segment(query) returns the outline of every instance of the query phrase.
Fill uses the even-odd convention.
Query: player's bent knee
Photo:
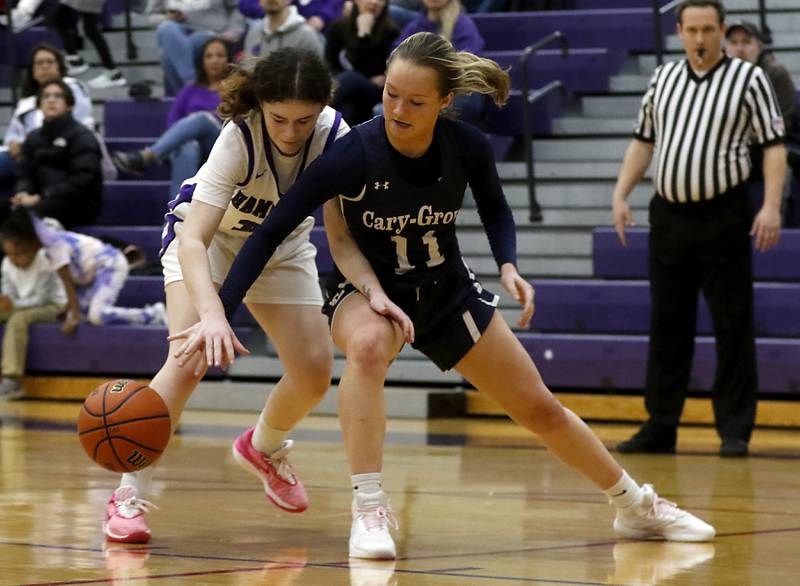
[[[376,367],[385,369],[394,357],[395,353],[393,347],[394,342],[392,330],[380,323],[377,327],[370,325],[355,331],[347,342],[347,360],[361,367],[370,368]]]

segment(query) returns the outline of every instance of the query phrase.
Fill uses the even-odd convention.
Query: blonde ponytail
[[[459,95],[477,92],[491,97],[498,106],[505,105],[509,95],[511,82],[508,73],[499,66],[495,61],[477,56],[468,52],[455,50],[450,42],[444,39],[439,35],[425,32],[412,35],[403,41],[390,55],[388,63],[397,57],[418,66],[431,68],[437,72],[440,96],[446,96],[452,93]]]

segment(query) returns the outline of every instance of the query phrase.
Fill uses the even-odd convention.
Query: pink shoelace
[[[385,530],[387,525],[397,530],[399,529],[399,524],[391,508],[389,507],[379,506],[376,508],[361,508],[357,509],[358,516],[363,522],[368,531],[377,530]]]

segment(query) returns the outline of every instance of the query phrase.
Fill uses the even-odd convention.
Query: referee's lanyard
[[[278,194],[280,200],[285,194],[281,191],[279,179],[272,152],[272,144],[264,120],[263,113],[261,119],[262,134],[264,138],[264,146],[268,165],[273,176]],[[308,156],[313,139],[315,130],[312,132],[305,144],[304,150],[300,166],[295,179],[295,183],[299,179],[306,166]]]

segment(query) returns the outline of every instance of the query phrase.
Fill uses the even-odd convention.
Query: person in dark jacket
[[[16,186],[16,193],[11,199],[11,204],[29,207],[41,217],[51,217],[57,219],[66,228],[93,223],[100,212],[102,193],[101,149],[93,133],[72,117],[72,109],[75,103],[74,95],[68,85],[60,79],[42,83],[38,95],[38,105],[45,115],[42,127],[30,133],[23,144],[20,171]]]
[[[337,87],[332,106],[341,112],[348,124],[352,126],[370,119],[373,107],[381,101],[385,79],[386,62],[400,30],[389,15],[386,0],[355,0],[349,15],[336,20],[330,25],[326,47],[326,58],[332,70],[336,73]]]

